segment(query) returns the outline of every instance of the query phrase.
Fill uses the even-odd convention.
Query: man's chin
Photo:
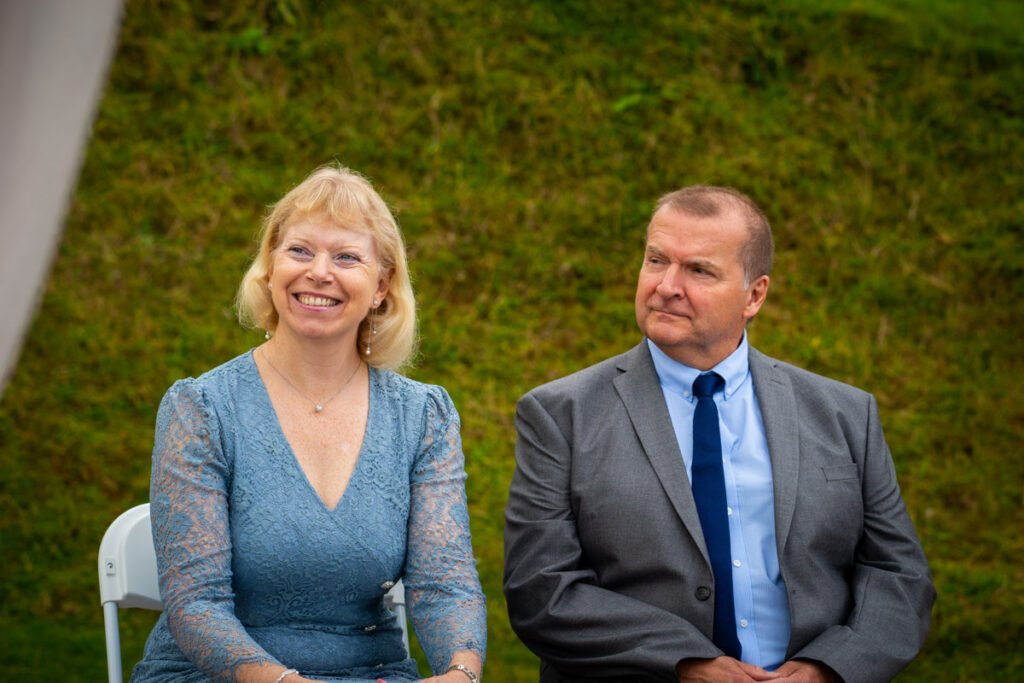
[[[644,327],[646,335],[653,340],[658,339],[664,339],[666,343],[679,343],[692,339],[692,319],[686,316],[667,313],[653,312],[648,318]]]
[[[693,340],[691,336],[677,331],[673,333],[660,333],[656,330],[649,330],[646,335],[648,339],[661,349],[667,353],[675,349],[693,347]]]

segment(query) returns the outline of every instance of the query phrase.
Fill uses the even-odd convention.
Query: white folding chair
[[[101,541],[98,559],[100,594],[104,615],[109,683],[123,683],[118,614],[118,608],[139,608],[161,611],[163,607],[159,593],[156,559],[153,545],[148,502],[134,507],[124,512],[109,526]],[[409,652],[409,635],[403,582],[399,580],[384,597],[384,605],[396,614],[401,629],[406,651]]]
[[[384,597],[383,600],[385,607],[395,614],[402,631],[402,637],[407,655],[410,649],[409,636],[409,630],[404,589],[404,586],[400,578]]]
[[[140,608],[160,611],[163,607],[159,593],[157,569],[150,524],[149,503],[136,506],[122,513],[107,529],[100,544],[98,566],[101,602],[104,614],[108,676],[110,683],[123,683],[118,614],[118,608]]]

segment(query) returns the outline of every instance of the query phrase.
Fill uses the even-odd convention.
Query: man
[[[637,323],[647,338],[631,351],[529,392],[517,404],[517,464],[506,512],[504,587],[512,626],[526,645],[541,658],[541,683],[592,681],[888,681],[914,658],[925,639],[935,595],[927,564],[901,496],[872,395],[770,358],[749,347],[745,327],[766,301],[773,249],[769,223],[751,199],[733,189],[694,185],[661,198],[650,222],[635,301]]]

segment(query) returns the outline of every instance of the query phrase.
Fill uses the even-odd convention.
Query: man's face
[[[764,275],[744,288],[744,272],[740,254],[749,234],[739,211],[730,209],[712,218],[694,217],[666,205],[656,213],[650,223],[643,265],[639,274],[635,303],[637,323],[644,334],[670,357],[689,366],[702,370],[710,369],[735,350],[741,339],[746,322],[755,315],[765,300],[769,279]]]

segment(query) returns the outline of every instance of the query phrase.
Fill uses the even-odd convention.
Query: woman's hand
[[[457,670],[438,676],[434,676],[427,678],[421,680],[421,683],[468,683],[469,679],[465,674]]]
[[[315,679],[304,677],[298,674],[291,674],[286,677],[281,683],[326,683],[318,679]]]
[[[325,683],[317,679],[307,678],[296,672],[288,673],[280,665],[266,662],[244,664],[237,668],[236,677],[237,683],[274,683],[285,673],[282,683]]]
[[[454,653],[450,663],[450,667],[465,667],[476,674],[478,681],[481,675],[482,663],[481,656],[472,651],[462,650]],[[456,668],[451,668],[443,674],[421,679],[419,683],[471,683],[472,679],[469,674]]]

